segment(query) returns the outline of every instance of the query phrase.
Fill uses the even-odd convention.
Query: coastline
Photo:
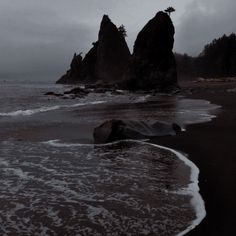
[[[205,203],[199,191],[199,170],[197,166],[183,154],[173,149],[163,146],[148,142],[145,142],[148,140],[132,140],[126,140],[121,140],[109,143],[103,144],[93,144],[65,143],[61,143],[60,140],[52,140],[45,142],[43,142],[44,144],[59,148],[68,147],[104,147],[122,143],[136,143],[142,145],[148,145],[158,149],[165,150],[172,153],[186,166],[191,170],[190,172],[189,183],[186,187],[179,190],[175,193],[180,196],[182,195],[191,196],[191,204],[196,214],[196,217],[190,224],[187,228],[175,236],[181,236],[185,235],[190,232],[199,225],[206,216]]]
[[[156,233],[159,226],[159,230],[163,233],[162,220],[167,224],[168,235],[174,235],[173,231],[178,235],[184,235],[179,231],[191,230],[195,221],[195,209],[189,204],[193,195],[199,195],[197,186],[198,180],[196,173],[191,176],[194,180],[194,185],[189,181],[190,169],[181,159],[188,160],[173,150],[169,156],[169,149],[145,142],[131,140],[127,142],[126,140],[102,145],[93,145],[67,144],[51,142],[41,143],[35,143],[29,147],[26,143],[10,144],[17,149],[9,152],[9,142],[3,145],[3,153],[12,158],[3,158],[3,172],[7,178],[22,180],[22,184],[12,189],[13,193],[21,194],[25,200],[19,199],[13,195],[3,199],[2,206],[11,199],[10,213],[16,217],[10,220],[6,218],[1,232],[17,234],[23,232],[27,235],[37,230],[37,222],[41,222],[41,217],[37,215],[38,211],[42,212],[47,222],[43,222],[43,226],[57,232],[70,233],[74,232],[78,233],[93,225],[94,232],[112,232],[115,224],[116,229],[124,233],[123,225],[130,216],[131,218],[127,223],[132,223],[135,218],[136,224],[129,234],[135,235],[142,230],[140,235],[151,235],[146,233],[152,231]],[[16,228],[22,220],[26,220],[23,215],[24,211],[33,216],[34,221],[22,228]],[[73,220],[67,220],[72,208],[81,210],[77,213],[72,215]],[[13,187],[15,183],[2,182],[2,189]],[[119,151],[116,162],[110,158],[116,154],[120,144],[123,149]],[[83,218],[81,228],[76,228],[75,222]],[[35,156],[35,150],[42,150],[43,156]],[[90,155],[83,155],[90,152],[95,154],[92,163]],[[21,162],[18,162],[18,156],[23,154]],[[138,155],[133,159],[133,153],[137,150]],[[51,189],[50,194],[44,194],[47,189]],[[107,209],[112,209],[112,219]],[[35,183],[39,191],[35,194]],[[49,158],[48,155],[53,152],[57,152]],[[109,191],[104,196],[104,192],[108,187]],[[99,168],[93,168],[100,162]],[[19,207],[22,213],[18,215]],[[106,151],[101,153],[105,146]],[[167,215],[169,222],[165,221]],[[114,216],[119,222],[114,221]],[[159,191],[160,187],[165,191]],[[97,228],[101,223],[101,229]],[[109,224],[108,228],[104,226]]]
[[[183,194],[188,194],[192,196],[191,202],[192,206],[195,210],[196,214],[196,219],[192,221],[190,226],[189,226],[183,231],[176,235],[181,236],[185,235],[190,232],[199,225],[206,216],[205,202],[204,201],[199,191],[200,191],[199,186],[199,173],[200,171],[196,165],[184,155],[177,151],[170,148],[151,143],[151,145],[155,146],[161,149],[167,150],[175,154],[185,165],[190,167],[191,171],[191,173],[190,178],[191,182],[188,186],[188,188],[184,189],[181,190],[180,195],[181,195],[183,191]]]
[[[103,119],[108,119],[107,115],[112,117],[118,114],[139,115],[146,116],[148,111],[151,111],[150,115],[154,117],[164,110],[177,106],[180,110],[178,119],[179,121],[186,116],[184,108],[189,109],[189,101],[192,99],[199,99],[206,102],[204,104],[215,104],[221,106],[221,112],[213,119],[214,115],[206,114],[207,116],[203,116],[205,122],[187,125],[186,131],[174,136],[156,138],[151,140],[152,145],[168,147],[167,149],[181,153],[187,153],[187,157],[189,161],[194,163],[200,170],[200,193],[206,205],[206,210],[207,216],[199,226],[200,220],[178,235],[181,235],[209,235],[232,235],[234,222],[234,201],[235,197],[234,192],[235,179],[234,156],[235,151],[234,143],[236,114],[234,110],[236,103],[236,93],[234,90],[236,83],[219,83],[219,84],[192,83],[182,86],[183,92],[180,97],[183,101],[178,105],[175,100],[164,97],[155,107],[151,102],[138,104],[132,103],[132,107],[127,103],[123,114],[119,113],[123,107],[106,104],[102,104],[102,110],[86,107],[80,111],[76,107],[83,105],[80,103],[58,106],[64,108],[68,108],[69,117],[58,109],[53,109],[50,116],[40,110],[35,110],[40,114],[31,117],[32,113],[27,116],[29,109],[22,117],[11,119],[15,122],[20,122],[19,130],[15,131],[16,126],[5,133],[2,133],[2,137],[6,137],[6,133],[14,140],[22,142],[27,141],[40,142],[44,140],[60,139],[63,142],[70,141],[68,142],[77,143],[81,141],[87,143],[93,137],[86,135],[85,140],[81,140],[85,133],[92,133],[93,124],[78,126],[79,118],[83,120],[88,115],[94,117],[96,114]],[[191,112],[190,118],[194,118],[203,111],[197,105]],[[233,92],[227,92],[230,88]],[[23,128],[27,124],[28,129]],[[3,121],[7,119],[2,117]],[[146,107],[148,103],[150,107]],[[110,112],[107,114],[108,108]],[[119,109],[114,113],[115,109]],[[42,123],[38,123],[39,119]],[[97,103],[93,101],[92,104]]]
[[[208,84],[203,83],[198,85],[196,89],[192,91],[192,94],[187,94],[187,98],[205,99],[215,104],[222,106],[220,114],[210,122],[195,124],[187,126],[187,132],[184,132],[177,136],[158,138],[152,140],[155,144],[166,146],[188,154],[188,158],[196,164],[200,170],[200,176],[199,181],[200,193],[205,202],[207,215],[200,225],[186,235],[234,235],[236,231],[234,224],[236,221],[236,212],[235,214],[236,205],[235,201],[236,197],[236,172],[235,159],[236,147],[235,143],[236,131],[235,121],[236,121],[236,92],[228,92],[228,89],[233,89],[236,85],[229,83]],[[189,85],[184,85],[182,86],[186,89]]]

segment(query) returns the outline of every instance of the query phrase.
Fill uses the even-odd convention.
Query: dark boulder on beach
[[[60,78],[57,82],[64,84],[84,82],[86,83],[93,82],[93,83],[98,82],[101,84],[104,83],[112,83],[122,79],[130,58],[130,52],[126,42],[123,34],[118,29],[115,24],[113,24],[107,15],[104,15],[101,24],[98,37],[98,41],[92,44],[94,45],[82,60],[81,55],[74,55],[70,68],[65,75]]]
[[[96,70],[96,74],[99,79],[106,82],[111,83],[115,81],[121,80],[129,61],[131,55],[123,34],[118,29],[115,24],[112,23],[108,16],[109,15],[104,15],[101,24],[99,33],[98,44],[97,57]]]
[[[102,125],[94,129],[94,142],[97,143],[106,143],[124,139],[142,139],[146,138],[166,136],[171,135],[175,135],[179,132],[181,132],[181,127],[175,123],[171,124],[166,123],[162,122],[156,122],[152,124],[149,124],[145,122],[140,121],[124,120],[126,121],[120,120],[112,120],[104,122]]]
[[[128,89],[147,89],[145,90],[153,89],[157,89],[164,90],[173,87],[177,86],[177,72],[175,58],[173,53],[174,37],[175,30],[171,19],[169,15],[163,12],[158,12],[155,17],[148,22],[138,35],[135,42],[133,54],[132,59],[125,77],[125,83]]]

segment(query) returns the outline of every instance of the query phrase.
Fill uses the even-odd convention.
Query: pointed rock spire
[[[97,42],[93,44],[93,48],[88,52],[83,60],[81,56],[74,55],[70,69],[65,76],[63,76],[59,83],[91,82],[100,82],[101,84],[114,83],[118,84],[121,88],[131,89],[135,90],[140,89],[146,90],[155,89],[163,90],[172,88],[177,85],[177,74],[175,58],[173,53],[174,37],[175,30],[170,17],[165,12],[158,12],[154,18],[147,23],[138,35],[135,42],[133,55],[131,56],[123,34],[118,29],[115,24],[114,25],[107,14],[103,16],[101,23]]]
[[[177,85],[177,79],[176,64],[174,55],[172,51],[174,42],[174,36],[175,30],[172,22],[170,18],[166,13],[162,12],[158,12],[155,17],[148,22],[141,31],[138,35],[135,42],[132,61],[129,67],[128,72],[126,78],[128,81],[128,86],[133,89],[163,89]]]
[[[79,82],[88,81],[96,82],[98,80],[105,83],[112,83],[122,79],[129,60],[131,55],[123,34],[117,29],[116,25],[112,23],[108,15],[104,15],[101,22],[98,38],[97,42],[93,44],[93,48],[87,53],[85,57],[81,63],[77,63],[78,67],[74,67],[77,56],[75,54],[71,64],[71,69],[57,83],[70,83],[75,81]]]
[[[98,77],[102,80],[108,82],[116,81],[122,78],[124,72],[130,58],[130,52],[124,37],[121,32],[120,33],[115,24],[113,24],[107,15],[104,15],[101,23],[98,40],[98,48],[97,55],[96,72]]]

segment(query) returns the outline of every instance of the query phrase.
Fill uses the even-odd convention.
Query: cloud
[[[179,24],[176,29],[176,39],[175,50],[179,52],[186,52],[193,55],[198,55],[202,50],[205,44],[209,43],[215,38],[221,37],[224,34],[229,34],[236,31],[236,0],[195,0],[187,5],[185,12],[179,22]]]
[[[97,36],[100,22],[103,14],[109,14],[114,23],[118,25],[125,24],[128,34],[128,42],[131,48],[138,32],[149,19],[159,10],[164,9],[171,0],[161,0],[157,2],[153,0],[148,1],[138,0],[124,0],[120,1],[114,0],[70,0],[66,1],[62,0],[44,0],[38,1],[20,0],[0,0],[0,27],[1,31],[0,38],[0,50],[1,54],[0,61],[0,77],[6,76],[54,76],[56,77],[65,72],[69,65],[71,59],[74,52],[82,52],[86,53],[90,48],[92,42],[97,40]]]
[[[0,20],[0,27],[1,31],[0,38],[0,49],[1,53],[0,64],[0,75],[8,76],[13,75],[31,76],[35,75],[50,76],[50,75],[54,76],[62,74],[66,69],[66,63],[68,65],[74,52],[77,51],[81,52],[87,50],[91,45],[91,38],[95,37],[96,27],[82,22],[81,23],[69,18],[52,8],[42,5],[39,6],[30,4],[26,4],[26,1],[22,1],[22,5],[15,6],[8,4],[1,5]]]
[[[74,52],[82,52],[86,53],[90,48],[92,42],[96,41],[100,22],[103,14],[108,14],[114,23],[118,26],[124,24],[127,30],[128,34],[127,40],[131,50],[135,39],[138,33],[147,22],[155,15],[157,11],[162,10],[171,5],[176,8],[176,12],[172,14],[173,21],[176,26],[176,39],[175,50],[181,52],[186,52],[196,54],[200,52],[204,44],[225,33],[230,33],[235,30],[235,17],[236,1],[234,0],[165,0],[118,0],[43,0],[39,1],[21,0],[0,0],[0,50],[1,54],[0,61],[0,79],[5,76],[51,76],[55,80],[67,70],[71,59]]]

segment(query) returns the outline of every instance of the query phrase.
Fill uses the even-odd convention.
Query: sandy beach
[[[154,140],[158,144],[170,147],[188,154],[188,158],[194,162],[200,168],[200,192],[206,204],[207,217],[203,221],[195,230],[191,231],[188,235],[235,235],[236,210],[236,167],[235,163],[236,155],[236,147],[235,143],[236,133],[236,128],[235,124],[236,118],[236,93],[230,90],[236,87],[236,83],[231,83],[217,82],[215,83],[204,82],[200,83],[183,83],[182,88],[188,90],[191,86],[191,92],[188,97],[200,99],[205,99],[215,104],[222,106],[221,110],[217,117],[210,122],[199,124],[191,125],[187,127],[187,131],[177,136],[161,138]]]
[[[236,0],[217,1],[207,0],[157,1],[108,1],[58,1],[55,7],[55,1],[0,1],[2,35],[0,39],[1,56],[0,64],[0,236],[49,236],[53,235],[92,236],[236,236],[236,23]]]
[[[189,180],[189,169],[182,163],[177,169],[175,164],[169,166],[170,161],[164,162],[163,173],[158,169],[163,165],[157,161],[148,162],[151,156],[158,156],[159,150],[151,145],[138,143],[132,148],[114,148],[107,149],[97,148],[93,149],[93,129],[105,121],[113,119],[132,119],[149,122],[159,121],[174,122],[180,125],[186,126],[186,131],[173,136],[166,136],[153,139],[149,142],[179,151],[197,166],[200,171],[200,193],[206,205],[206,218],[192,231],[187,235],[233,235],[235,218],[235,176],[236,170],[234,162],[236,148],[234,144],[236,130],[235,126],[236,114],[234,110],[236,100],[235,81],[224,82],[218,81],[214,82],[203,81],[182,83],[180,96],[134,94],[127,92],[121,95],[91,93],[87,97],[76,100],[67,100],[55,98],[48,99],[44,94],[47,88],[38,87],[40,95],[31,103],[32,97],[26,93],[20,92],[19,96],[10,103],[6,113],[2,113],[0,125],[1,129],[0,136],[1,144],[2,192],[6,193],[5,200],[8,201],[10,196],[15,205],[9,206],[5,210],[12,211],[8,214],[19,216],[17,223],[9,219],[5,221],[3,232],[24,232],[19,228],[9,229],[9,225],[19,226],[24,218],[18,215],[18,207],[23,212],[29,210],[35,220],[31,222],[31,228],[25,226],[24,233],[48,229],[56,231],[71,224],[71,229],[80,231],[74,228],[74,220],[66,225],[60,224],[56,230],[54,223],[59,219],[69,219],[75,209],[81,209],[81,196],[97,196],[97,191],[87,191],[88,187],[94,186],[101,182],[98,188],[102,195],[97,204],[103,199],[105,209],[110,207],[106,200],[112,199],[114,207],[113,179],[106,179],[112,187],[103,188],[103,174],[92,172],[100,169],[100,157],[105,155],[105,161],[110,160],[109,165],[116,182],[121,182],[131,176],[127,173],[118,173],[121,180],[116,179],[117,171],[129,170],[125,165],[121,168],[119,162],[114,162],[112,156],[118,158],[122,151],[122,161],[127,164],[127,156],[130,152],[131,161],[133,156],[141,153],[140,161],[135,164],[140,173],[135,170],[135,174],[128,185],[122,187],[122,191],[129,193],[131,184],[135,182],[140,183],[135,188],[142,192],[147,192],[148,196],[140,195],[144,205],[153,205],[157,221],[162,213],[164,221],[177,214],[180,218],[173,217],[173,222],[169,225],[165,225],[166,235],[174,235],[189,226],[195,215],[190,204],[190,199],[178,195],[179,199],[164,195],[167,189],[177,186],[185,180]],[[38,198],[45,202],[43,215],[50,218],[50,224],[46,224],[40,229],[36,228],[37,222],[42,220],[37,215],[42,207],[38,208]],[[103,217],[104,210],[95,206],[97,198],[85,203],[90,215],[97,214],[96,219]],[[164,184],[153,196],[146,187],[148,182],[153,190],[159,180],[164,180]],[[149,212],[145,215],[149,232],[155,226]],[[64,213],[64,209],[68,209],[67,202],[77,198],[76,205],[71,206],[71,212]],[[48,207],[54,204],[55,196],[59,196],[58,203],[58,209],[51,209],[48,213]],[[122,199],[123,212],[131,214],[133,211],[125,209],[128,199]],[[28,107],[18,107],[21,103],[29,98]],[[170,185],[167,180],[172,177],[179,183]],[[97,223],[92,216],[89,224],[94,221],[95,226],[90,226],[91,230],[95,230]],[[162,224],[158,223],[153,232],[160,232]],[[16,196],[20,195],[29,200],[30,205]],[[141,176],[147,176],[146,181],[136,179]],[[90,170],[85,172],[84,165],[89,166]],[[108,214],[105,223],[112,219]],[[171,206],[178,210],[174,214]],[[168,202],[167,208],[161,202]],[[120,204],[114,209],[122,209]],[[169,152],[166,158],[172,158]],[[83,182],[74,184],[79,179]],[[79,219],[76,212],[74,219]],[[164,194],[160,194],[162,190],[164,185]],[[144,219],[140,216],[136,221]],[[116,213],[119,219],[121,213]],[[138,230],[143,227],[140,223]],[[104,201],[104,194],[108,196]],[[111,191],[112,198],[108,197]],[[166,208],[169,212],[166,217]],[[86,216],[87,209],[82,217]],[[147,162],[147,167],[142,165]],[[198,217],[199,222],[203,219]],[[7,181],[14,178],[12,182]],[[86,191],[83,193],[83,186]],[[212,119],[215,114],[216,118]],[[107,169],[102,172],[106,173]]]

